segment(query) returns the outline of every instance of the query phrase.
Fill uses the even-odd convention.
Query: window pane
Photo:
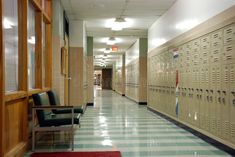
[[[46,79],[45,81],[46,75],[46,60],[47,60],[46,56],[47,58],[46,53],[46,25],[44,21],[42,24],[42,51],[43,49],[42,56],[42,82],[43,80],[42,84],[44,88],[45,87],[45,83]]]
[[[4,16],[3,20],[4,34],[5,54],[5,87],[6,91],[14,91],[18,90],[18,9],[17,0],[5,0],[3,1],[4,5]]]
[[[28,85],[29,89],[31,89],[35,88],[35,11],[33,6],[29,2],[28,13]]]

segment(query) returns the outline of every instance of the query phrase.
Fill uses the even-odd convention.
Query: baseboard
[[[147,107],[148,109],[149,110],[165,119],[173,123],[179,127],[186,130],[191,133],[207,142],[208,143],[209,143],[219,149],[224,151],[233,156],[235,156],[235,149],[232,148],[212,138],[192,128],[172,118],[164,114],[153,109],[149,107]]]
[[[94,103],[87,103],[87,106],[94,106]]]
[[[137,104],[142,105],[147,105],[147,102],[140,102]]]

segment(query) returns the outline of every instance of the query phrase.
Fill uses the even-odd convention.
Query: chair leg
[[[34,153],[35,149],[35,131],[33,129],[32,134],[32,150]]]
[[[71,132],[72,140],[72,151],[74,151],[74,136],[73,125],[72,128]]]

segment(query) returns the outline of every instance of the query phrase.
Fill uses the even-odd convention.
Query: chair
[[[60,102],[58,97],[55,91],[52,90],[47,92],[49,99],[51,105],[56,106],[60,105]],[[54,109],[51,111],[55,114],[60,114],[71,113],[71,110],[69,109]],[[74,112],[75,113],[79,113],[83,114],[84,113],[83,108],[84,107],[75,107]]]
[[[79,122],[80,114],[75,114],[74,111],[74,107],[72,106],[51,106],[49,100],[48,96],[46,92],[42,92],[44,93],[36,94],[32,95],[34,102],[35,107],[32,107],[33,118],[32,137],[32,149],[34,152],[35,148],[35,134],[36,132],[49,131],[70,131],[70,136],[72,140],[71,139],[72,150],[74,150],[74,128],[75,130],[74,124],[78,124],[79,126]],[[56,114],[52,112],[52,110],[56,110],[59,109],[71,110],[70,114]],[[38,120],[38,124],[35,124],[35,111]]]

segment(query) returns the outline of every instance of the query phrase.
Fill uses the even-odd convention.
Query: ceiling
[[[163,14],[171,7],[176,0],[61,0],[67,15],[70,20],[82,20],[86,21],[86,32],[88,36],[93,36],[94,40],[94,46],[95,66],[99,65],[100,59],[104,53],[103,53],[102,49],[108,47],[105,42],[105,38],[113,36],[119,39],[119,41],[116,45],[118,46],[118,52],[113,52],[109,53],[107,59],[103,59],[106,61],[106,65],[109,66],[113,64],[120,56],[122,54],[135,43],[136,40],[141,37],[147,37],[148,28]],[[111,29],[107,28],[107,24],[112,18],[121,17],[125,18],[129,18],[131,22],[128,28],[125,28],[121,31],[111,31]]]

